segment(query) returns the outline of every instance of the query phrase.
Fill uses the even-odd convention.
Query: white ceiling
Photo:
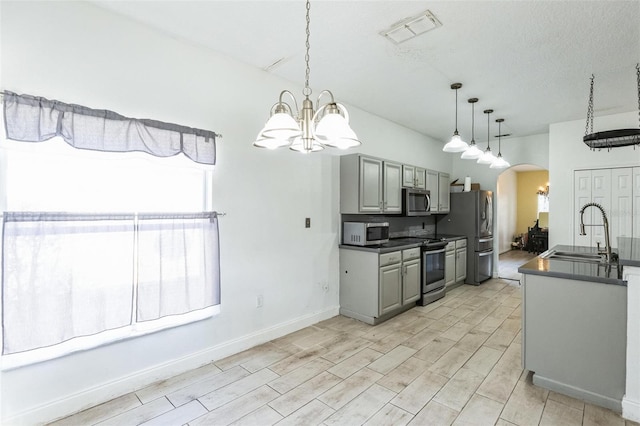
[[[546,133],[550,123],[586,118],[589,82],[592,73],[596,75],[595,90],[596,131],[597,116],[638,110],[638,100],[635,66],[640,60],[640,1],[342,1],[314,0],[311,4],[311,68],[310,85],[315,94],[329,88],[339,100],[441,140],[449,139],[455,126],[455,92],[449,88],[454,81],[464,83],[459,92],[459,132],[468,141],[471,133],[471,108],[467,98],[476,97],[476,141],[486,141],[487,117],[482,110],[493,108],[491,135],[498,133],[494,118],[505,118],[501,133],[510,133],[515,137]],[[304,81],[305,5],[303,1],[98,1],[97,4],[186,41],[205,47],[289,80],[296,85],[281,88],[293,90],[300,102]],[[439,19],[443,26],[399,45],[394,44],[378,34],[396,22],[429,9]]]

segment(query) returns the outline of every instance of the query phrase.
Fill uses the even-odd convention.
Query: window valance
[[[28,95],[21,95],[11,92],[4,92],[4,118],[7,138],[18,141],[41,142],[57,136],[61,137],[71,146],[82,149],[115,152],[127,152],[136,151],[145,152],[158,157],[168,157],[182,153],[195,162],[210,165],[216,164],[216,136],[221,136],[214,132],[148,119],[129,118],[108,110],[97,110],[86,107]]]

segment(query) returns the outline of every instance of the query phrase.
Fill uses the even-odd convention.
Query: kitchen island
[[[626,374],[627,322],[627,282],[622,279],[622,265],[631,260],[620,254],[620,263],[612,265],[596,261],[557,259],[550,255],[557,252],[574,253],[585,256],[597,256],[597,249],[588,247],[557,246],[520,267],[519,272],[523,274],[522,331],[523,335],[522,362],[525,369],[534,372],[533,379],[534,384],[620,412],[625,391]]]

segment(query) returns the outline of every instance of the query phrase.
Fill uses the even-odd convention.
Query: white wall
[[[219,317],[78,353],[35,365],[0,373],[2,419],[28,423],[51,419],[102,401],[167,376],[211,361],[338,313],[338,279],[339,161],[335,153],[301,155],[284,149],[276,152],[252,148],[251,144],[281,90],[288,89],[301,94],[302,88],[198,47],[191,46],[85,2],[1,2],[1,88],[98,108],[111,109],[129,117],[151,118],[215,131],[224,135],[218,144],[218,162],[214,171],[214,209],[228,213],[220,222],[222,303]],[[353,127],[363,142],[361,152],[444,171],[451,172],[451,157],[441,152],[442,143],[350,106]],[[264,295],[264,308],[254,308],[257,294]],[[311,229],[304,229],[304,217],[311,217]],[[330,285],[327,294],[322,289],[323,281]]]
[[[495,216],[497,219],[497,241],[498,253],[500,254],[511,250],[511,243],[516,232],[517,214],[517,173],[510,169],[508,169],[499,175],[497,185],[497,204],[502,207],[497,209]]]
[[[573,244],[573,238],[578,229],[573,224],[574,213],[573,198],[573,170],[584,169],[636,166],[640,165],[640,150],[629,147],[616,148],[611,150],[591,151],[583,142],[585,126],[585,120],[569,121],[550,125],[549,144],[549,168],[550,190],[549,201],[550,205],[549,224],[549,229],[553,230],[549,236],[549,246],[560,244]],[[594,122],[594,132],[621,128],[638,128],[638,112],[627,113],[605,116],[596,115]]]

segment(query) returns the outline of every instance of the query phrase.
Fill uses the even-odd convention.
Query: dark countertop
[[[409,236],[405,237],[397,237],[397,240],[392,239],[387,243],[369,246],[358,246],[343,244],[339,245],[339,249],[345,249],[356,250],[379,253],[381,254],[418,247],[422,246],[422,242],[417,240],[421,238],[428,238],[441,239],[447,242],[465,238],[464,236],[452,235],[437,235],[436,237],[430,236],[419,236],[413,237]],[[413,240],[415,237],[415,241],[407,241],[409,240]]]
[[[597,254],[597,249],[592,247],[573,246],[565,245],[556,245],[556,246],[525,264],[519,267],[518,272],[524,274],[541,275],[568,279],[626,286],[626,281],[621,279],[622,264],[622,251],[620,254],[620,265],[613,265],[577,261],[550,259],[543,258],[550,250],[565,251],[590,254]]]
[[[619,263],[623,266],[636,266],[640,267],[640,238],[618,237],[617,240],[618,249],[617,250],[619,254]]]

